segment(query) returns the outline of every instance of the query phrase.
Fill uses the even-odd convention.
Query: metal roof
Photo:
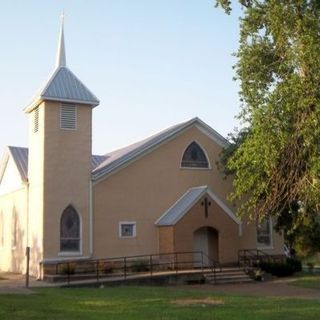
[[[92,179],[97,180],[126,165],[131,161],[138,158],[144,154],[150,151],[167,141],[182,133],[186,130],[193,126],[195,126],[214,140],[222,147],[227,147],[228,141],[217,132],[198,118],[190,119],[192,120],[175,125],[156,134],[148,138],[128,146],[104,155],[107,157],[105,161],[95,168],[92,173]]]
[[[107,156],[99,155],[92,155],[91,160],[91,164],[92,170],[94,169],[102,163],[102,162],[106,160]]]
[[[61,22],[59,38],[57,55],[56,60],[56,68],[60,67],[61,66],[66,66],[66,55],[65,51],[64,34],[64,13],[62,13],[61,18]]]
[[[56,69],[45,85],[35,97],[33,100],[33,102],[26,107],[25,111],[29,112],[35,107],[42,101],[46,100],[64,102],[68,103],[87,104],[91,106],[96,106],[99,104],[99,100],[86,87],[67,67],[60,67]]]
[[[147,153],[150,152],[159,146],[180,134],[181,134],[193,126],[197,127],[201,131],[215,141],[219,145],[223,147],[228,146],[228,141],[213,129],[198,118],[190,119],[192,120],[175,125],[145,139],[128,146],[103,155],[92,155],[92,180],[96,181],[119,169],[124,167],[130,163],[130,162],[135,160]],[[13,151],[11,152],[22,175],[23,179],[27,179],[28,148],[13,147],[9,147]],[[1,165],[0,167],[0,178],[1,176]]]
[[[28,149],[26,148],[9,146],[8,148],[10,153],[11,154],[16,165],[20,174],[22,181],[27,181],[28,173]]]
[[[53,73],[45,84],[35,96],[30,104],[25,109],[26,112],[30,112],[43,101],[46,100],[89,105],[93,107],[98,105],[99,101],[95,95],[78,79],[66,65],[66,59],[63,24],[63,16],[62,18],[59,38],[55,70]]]
[[[205,192],[207,190],[207,186],[200,186],[202,187],[197,187],[189,189],[178,201],[174,204],[154,223],[158,226],[167,226],[174,225],[183,217],[185,213],[191,209],[194,204],[198,201]]]
[[[41,99],[46,100],[56,100],[70,102],[90,104],[95,106],[99,104],[99,101],[71,71],[66,67],[59,67],[53,75],[46,86],[40,94]]]
[[[155,223],[155,225],[160,227],[165,226],[171,226],[176,224],[202,197],[206,194],[222,208],[223,210],[235,223],[240,224],[240,221],[235,215],[229,207],[225,204],[223,200],[218,197],[215,193],[206,186],[198,186],[200,187],[195,187],[188,189],[186,193],[163,214]]]
[[[27,181],[28,177],[28,148],[20,147],[8,146],[6,151],[0,164],[0,181],[6,167],[6,164],[10,155],[11,155],[16,165],[21,177],[22,181]],[[91,164],[92,170],[97,167],[100,163],[106,160],[106,156],[96,155],[92,155],[91,160]]]

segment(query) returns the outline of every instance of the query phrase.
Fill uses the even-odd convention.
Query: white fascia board
[[[223,210],[236,224],[240,225],[241,223],[241,222],[236,216],[232,210],[218,197],[214,192],[209,189],[207,191],[208,194]]]
[[[6,169],[9,158],[10,152],[7,146],[4,153],[4,155],[2,157],[0,164],[0,184],[1,182],[5,172],[5,168]]]
[[[166,226],[170,226],[174,225],[180,220],[181,220],[188,211],[206,194],[221,208],[222,208],[225,213],[237,224],[240,226],[241,225],[241,221],[236,217],[232,210],[228,207],[226,205],[216,194],[207,187],[207,188],[196,197],[193,202],[189,204],[189,206],[185,208],[185,210],[181,213],[177,219],[176,219],[170,224],[165,225],[165,224],[161,225],[158,227]],[[158,224],[162,217],[164,217],[167,213],[169,211],[179,202],[181,198],[182,198],[186,195],[185,194],[177,200],[159,219],[158,218],[154,225],[158,226],[157,224]],[[202,187],[198,187],[198,188],[202,188],[205,186],[200,186]]]
[[[62,98],[58,98],[47,96],[41,96],[41,99],[39,100],[46,101],[52,101],[64,103],[71,103],[78,104],[89,105],[93,107],[95,107],[100,103],[96,101],[88,101],[72,99]]]
[[[194,125],[203,133],[210,138],[220,146],[223,147],[228,147],[228,141],[211,128],[198,118],[193,118],[182,126],[178,128],[167,136],[153,144],[147,146],[136,152],[133,152],[127,159],[124,155],[124,159],[118,163],[116,160],[114,166],[111,165],[104,170],[102,170],[96,174],[92,174],[92,181],[94,181],[94,185],[98,183],[106,178],[110,175],[113,174],[126,167],[143,156],[151,152],[159,147],[164,143],[168,142],[172,140],[176,137],[182,134]]]
[[[216,131],[199,119],[198,118],[198,122],[196,125],[197,129],[203,133],[212,140],[217,143],[220,147],[225,148],[229,146],[230,144],[228,140],[221,135]]]
[[[159,227],[172,226],[174,225],[185,215],[206,192],[208,188],[206,187],[208,186],[198,186],[200,187],[195,187],[190,189],[202,188],[206,188],[194,199],[194,201],[187,206],[182,212],[179,217],[176,218],[172,223],[168,224],[164,224],[158,225],[161,220],[171,209],[175,207],[178,202],[184,197],[185,197],[186,193],[185,193],[171,206],[158,218],[154,224]],[[189,188],[188,192],[190,190]]]
[[[189,129],[189,127],[194,124],[189,122],[192,121],[188,121],[183,127],[179,128],[155,143],[150,145],[148,145],[141,149],[135,152],[133,150],[131,155],[127,154],[130,156],[127,159],[124,155],[124,159],[118,163],[116,159],[114,166],[107,167],[106,169],[101,171],[96,174],[92,174],[92,180],[94,181],[94,185],[100,182],[106,178],[110,175],[115,173],[131,164],[133,162],[148,154],[153,151],[159,147],[163,144],[168,142],[172,140],[176,137],[182,134]]]

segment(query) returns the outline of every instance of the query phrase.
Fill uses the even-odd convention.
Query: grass
[[[290,284],[301,287],[308,288],[316,289],[320,290],[320,275],[308,275],[306,276],[301,276],[301,277]]]
[[[171,288],[145,287],[119,287],[115,288],[93,289],[62,289],[54,288],[36,289],[35,294],[25,295],[0,295],[0,319],[51,320],[113,319],[111,320],[124,319],[128,320],[135,319],[141,320],[148,319],[155,320],[160,319],[181,320],[179,319],[202,320],[208,319],[223,320],[272,320],[319,319],[320,309],[320,304],[317,300],[244,296],[238,295],[212,294],[208,291],[186,290]]]

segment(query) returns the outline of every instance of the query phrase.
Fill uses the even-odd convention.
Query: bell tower
[[[31,248],[31,267],[38,269],[40,262],[45,266],[49,262],[67,258],[78,258],[90,257],[91,251],[91,168],[92,138],[92,110],[99,104],[99,100],[90,91],[73,73],[67,66],[64,37],[64,20],[62,16],[56,63],[55,68],[49,79],[33,100],[25,109],[29,119],[29,156],[28,160],[29,206],[29,213],[28,244]]]

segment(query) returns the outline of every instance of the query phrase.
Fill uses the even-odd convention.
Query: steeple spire
[[[66,67],[66,56],[65,52],[64,33],[64,11],[61,16],[61,23],[59,39],[57,55],[56,60],[56,69],[58,69],[60,67]]]

